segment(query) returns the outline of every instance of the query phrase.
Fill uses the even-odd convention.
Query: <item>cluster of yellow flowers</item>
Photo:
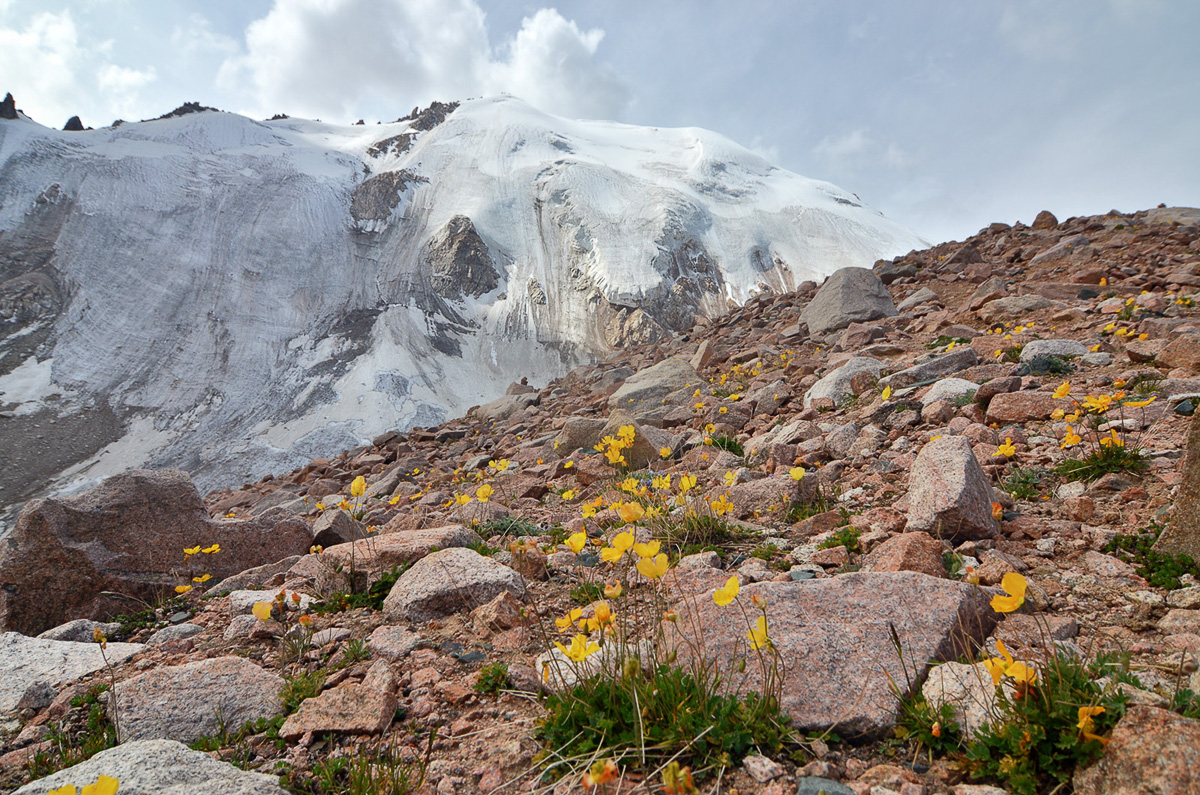
[[[1088,395],[1082,402],[1072,399],[1075,405],[1075,410],[1069,413],[1057,408],[1051,415],[1052,419],[1065,420],[1067,424],[1060,448],[1065,449],[1080,444],[1083,437],[1074,430],[1073,423],[1077,422],[1082,414],[1091,414],[1097,417],[1106,413],[1114,407],[1143,408],[1157,400],[1153,395],[1143,399],[1131,400],[1121,388],[1126,384],[1119,380],[1113,384],[1119,389],[1112,394]],[[1098,442],[1102,447],[1125,447],[1125,442],[1113,428],[1108,436],[1099,437]],[[1070,399],[1071,386],[1069,381],[1063,381],[1052,394],[1055,399]]]
[[[595,450],[603,454],[611,466],[626,466],[628,463],[624,455],[624,451],[633,445],[636,437],[635,428],[631,425],[620,426],[616,437],[610,436],[604,436],[599,443],[594,446]]]
[[[84,786],[80,792],[74,785],[66,785],[49,791],[46,795],[115,795],[119,787],[119,782],[116,778],[104,775],[100,775],[95,783]]]
[[[215,554],[221,552],[220,543],[215,543],[202,549],[200,545],[183,549],[185,563],[190,557],[200,554]],[[193,583],[202,584],[211,579],[212,575],[208,573],[205,573],[191,577]],[[192,585],[177,585],[174,590],[178,594],[185,594],[189,592],[193,589]]]

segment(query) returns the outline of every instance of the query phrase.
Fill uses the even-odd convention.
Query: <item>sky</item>
[[[74,114],[91,126],[156,117],[188,100],[262,119],[280,113],[335,122],[390,121],[431,102],[511,93],[555,115],[664,127],[702,127],[722,133],[790,171],[835,183],[931,241],[961,240],[994,221],[1029,223],[1041,208],[1064,217],[1169,205],[1200,206],[1200,3],[1193,0],[736,0],[567,0],[541,3],[505,0],[0,0],[0,92],[12,91],[19,107],[38,122],[59,128]]]

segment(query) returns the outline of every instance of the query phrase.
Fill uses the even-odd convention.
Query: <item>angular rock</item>
[[[1049,308],[1054,305],[1047,299],[1038,295],[1019,295],[1005,297],[990,301],[982,305],[978,311],[979,317],[985,322],[989,323],[1023,317],[1030,313]]]
[[[1068,412],[1074,404],[1068,399],[1055,399],[1051,392],[1027,391],[999,393],[988,402],[985,422],[1002,425],[1022,423],[1049,419],[1054,410],[1060,408]]]
[[[989,673],[982,664],[966,664],[955,662],[947,662],[931,669],[921,691],[927,702],[935,709],[948,702],[953,706],[955,718],[965,736],[971,737],[993,719],[996,697],[996,687]]]
[[[944,577],[946,573],[941,542],[924,532],[907,532],[890,538],[871,551],[866,557],[863,563],[863,570],[881,572],[911,571],[918,572],[935,577]]]
[[[921,399],[922,405],[928,405],[940,400],[954,401],[977,393],[979,389],[979,384],[960,378],[943,378],[931,386]]]
[[[192,750],[182,743],[168,740],[148,740],[126,743],[99,753],[83,762],[28,784],[15,791],[12,795],[42,795],[60,787],[71,785],[78,789],[95,782],[101,774],[118,779],[120,795],[288,795],[287,791],[279,786],[277,776],[245,771],[202,752]]]
[[[1103,757],[1091,767],[1076,771],[1073,782],[1076,795],[1190,795],[1200,791],[1200,721],[1187,718],[1170,711],[1150,706],[1130,706],[1127,712],[1115,726]]]
[[[866,373],[876,380],[882,374],[884,363],[869,357],[855,357],[823,377],[810,388],[804,398],[804,406],[809,409],[817,399],[828,399],[833,401],[834,406],[838,406],[848,398],[856,394],[852,388],[851,383],[859,373]]]
[[[298,710],[289,717],[280,730],[280,736],[286,740],[295,740],[310,732],[316,733],[333,732],[348,734],[373,735],[382,733],[392,723],[398,704],[393,694],[361,685],[345,684],[325,691],[302,702]]]
[[[980,360],[979,354],[971,347],[965,346],[940,356],[880,379],[879,383],[880,389],[890,386],[894,389],[901,388],[933,379],[946,376],[978,364]]]
[[[633,415],[624,410],[614,409],[608,420],[601,430],[599,437],[611,436],[615,438],[622,427],[630,426],[634,429],[633,444],[621,451],[626,460],[626,466],[631,470],[643,469],[651,462],[660,460],[659,447],[673,447],[674,438],[660,429],[644,425],[636,420]]]
[[[999,394],[1018,391],[1021,386],[1021,378],[1017,376],[1008,376],[1010,377],[994,378],[981,384],[976,393],[975,399],[978,404],[986,408],[992,398]]]
[[[807,324],[811,335],[821,335],[844,328],[853,323],[894,316],[898,313],[889,293],[880,280],[871,270],[851,267],[839,269],[830,275],[801,314],[800,320]]]
[[[1036,216],[1031,226],[1033,230],[1051,230],[1057,227],[1058,221],[1054,214],[1047,210],[1042,210]]]
[[[796,582],[768,582],[744,585],[738,600],[747,607],[755,594],[767,599],[768,632],[788,674],[784,683],[781,707],[801,732],[834,727],[845,736],[878,735],[895,722],[899,707],[890,682],[907,691],[909,678],[918,688],[930,663],[970,654],[997,621],[984,592],[972,586],[910,572],[893,573],[853,573],[825,579]],[[730,673],[729,686],[744,690],[761,687],[761,674],[746,643],[747,619],[738,606],[715,607],[709,593],[678,605],[679,621],[666,627],[669,634],[698,621],[704,633],[705,652],[711,659],[731,660],[749,652],[751,659],[744,674]],[[903,645],[908,674],[904,673],[891,640],[893,626]],[[680,659],[685,661],[691,650],[678,645]]]
[[[528,407],[536,405],[541,401],[537,393],[505,396],[480,406],[475,410],[474,415],[482,421],[494,423],[501,422],[522,412]]]
[[[120,665],[145,648],[143,644],[121,643],[109,643],[104,651],[94,641],[81,642],[32,638],[13,632],[0,633],[0,715],[7,715],[15,710],[27,691],[48,687],[57,692],[76,680],[110,665]]]
[[[1053,356],[1062,358],[1079,357],[1086,355],[1089,351],[1082,343],[1075,340],[1063,339],[1045,339],[1043,340],[1033,340],[1023,345],[1020,357],[1020,362],[1025,363],[1037,356]]]
[[[561,455],[567,456],[580,449],[585,449],[589,451],[601,439],[601,431],[606,424],[605,419],[580,417],[568,417],[556,439],[556,450]]]
[[[699,384],[702,379],[698,372],[688,363],[678,358],[668,358],[657,364],[639,371],[628,378],[608,399],[608,405],[611,409],[622,408],[632,410],[660,406],[665,398],[672,393]]]
[[[940,306],[942,302],[937,294],[932,290],[927,287],[922,287],[900,303],[896,308],[900,312],[904,312],[923,304],[936,304]]]
[[[1156,357],[1157,363],[1168,368],[1181,368],[1194,373],[1200,373],[1200,335],[1190,334],[1183,334],[1170,341]]]
[[[388,532],[388,524],[380,532],[354,542],[328,547],[318,554],[305,555],[288,570],[288,579],[305,578],[320,583],[337,565],[348,571],[352,558],[355,570],[373,576],[389,571],[393,567],[415,562],[433,550],[467,546],[479,542],[480,538],[475,532],[462,525],[456,524],[433,528]]]
[[[398,661],[418,646],[422,640],[420,635],[401,627],[385,625],[379,627],[368,637],[367,644],[373,656],[391,661]]]
[[[447,616],[457,612],[469,611],[486,603],[503,591],[508,591],[517,597],[524,597],[525,587],[521,576],[511,569],[470,549],[454,548],[439,551],[423,558],[402,574],[383,603],[384,613],[390,618],[419,622]]]
[[[77,619],[45,631],[36,636],[40,639],[50,640],[85,642],[93,642],[95,629],[98,629],[107,636],[117,631],[121,625],[117,622],[98,622],[87,619]]]
[[[282,712],[283,707],[278,694],[284,684],[281,678],[240,657],[229,656],[202,660],[182,665],[157,668],[118,683],[115,697],[110,703],[110,718],[115,714],[118,719],[118,742],[158,739],[171,739],[189,743],[205,736],[218,735],[223,727],[233,730],[250,721],[270,718]]]
[[[924,531],[935,537],[953,541],[988,538],[997,535],[997,523],[992,514],[992,492],[990,482],[975,458],[969,440],[960,436],[944,436],[926,443],[911,466],[907,531]]]
[[[108,479],[96,488],[76,496],[35,500],[26,505],[0,551],[0,582],[7,584],[0,592],[0,627],[35,634],[74,618],[102,619],[128,611],[129,600],[105,596],[103,592],[113,592],[149,601],[180,581],[173,573],[193,567],[219,579],[308,549],[312,539],[307,525],[299,518],[260,517],[243,520],[209,520],[205,506],[187,474],[178,470],[134,470]],[[220,544],[220,553],[198,555],[184,564],[184,547]]]

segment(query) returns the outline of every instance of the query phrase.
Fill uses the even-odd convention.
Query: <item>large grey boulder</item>
[[[811,407],[816,400],[826,398],[832,400],[835,406],[839,405],[848,398],[855,395],[852,383],[858,373],[867,373],[876,381],[883,372],[884,364],[878,360],[870,357],[855,357],[823,377],[809,389],[804,398],[805,409]]]
[[[285,683],[281,678],[240,657],[228,656],[201,660],[183,665],[158,668],[117,683],[115,698],[110,701],[110,716],[118,726],[118,742],[167,739],[190,743],[202,737],[217,735],[223,729],[234,730],[251,721],[270,718],[284,711],[278,694]]]
[[[652,366],[639,371],[628,378],[608,399],[608,406],[612,409],[622,408],[632,410],[661,404],[663,399],[672,393],[699,384],[702,380],[700,374],[687,362],[677,358],[669,358]]]
[[[150,602],[181,581],[178,572],[207,573],[218,579],[307,550],[312,540],[308,526],[301,518],[272,516],[238,520],[210,520],[201,497],[186,472],[174,470],[135,470],[107,479],[95,488],[76,496],[35,500],[24,506],[11,533],[0,544],[0,626],[33,635],[75,618],[103,619],[128,610],[129,598],[116,599],[109,592]],[[185,563],[184,548],[219,544],[220,553],[196,555]]]
[[[910,470],[909,510],[906,530],[911,531],[924,531],[935,537],[953,541],[995,537],[998,527],[992,513],[992,493],[990,483],[975,457],[967,438],[959,436],[944,436],[928,442],[918,454]]]
[[[1022,363],[1027,362],[1038,356],[1054,356],[1062,358],[1085,356],[1089,351],[1080,341],[1065,339],[1046,339],[1044,340],[1033,340],[1025,344],[1021,349],[1020,359]]]
[[[524,579],[515,571],[470,549],[454,547],[425,556],[400,576],[383,604],[384,613],[390,618],[418,622],[426,621],[473,609],[488,602],[505,590],[517,597],[525,596]]]
[[[96,782],[101,775],[117,778],[119,795],[288,795],[278,784],[278,777],[241,770],[206,753],[192,750],[180,742],[165,740],[147,740],[126,743],[97,754],[88,760],[28,784],[15,791],[12,795],[45,795],[56,788],[72,785],[78,789]]]
[[[679,603],[679,622],[665,625],[669,637],[679,642],[676,627],[701,627],[705,660],[731,661],[744,656],[749,659],[744,673],[728,670],[728,687],[745,692],[761,689],[762,675],[756,653],[747,646],[748,622],[756,622],[758,611],[750,604],[753,596],[765,597],[768,635],[781,658],[780,671],[784,674],[781,707],[800,731],[820,731],[831,728],[846,736],[874,736],[895,724],[900,706],[892,687],[899,688],[902,698],[921,685],[930,664],[972,654],[996,623],[997,614],[989,607],[989,595],[977,587],[913,572],[847,574],[828,579],[796,582],[765,582],[743,586],[737,604],[715,606],[710,593]],[[695,650],[681,641],[676,647],[685,666]],[[903,663],[893,644],[893,628],[903,647]]]
[[[8,714],[23,706],[38,708],[46,705],[65,686],[110,664],[118,666],[145,648],[142,644],[122,643],[109,643],[104,650],[94,641],[82,642],[32,638],[13,632],[0,633],[0,715]],[[48,693],[50,698],[43,698],[42,693]]]
[[[853,323],[898,315],[890,294],[879,278],[870,269],[850,267],[840,269],[831,274],[801,314],[800,320],[807,324],[811,334],[819,335],[842,329]]]

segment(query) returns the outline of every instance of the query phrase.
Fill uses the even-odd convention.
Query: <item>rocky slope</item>
[[[160,119],[77,132],[49,130],[17,114],[0,124],[0,432],[17,465],[0,475],[0,503],[45,490],[50,480],[83,482],[141,465],[186,468],[206,489],[298,465],[314,456],[361,444],[383,430],[433,424],[500,395],[515,376],[540,384],[618,347],[653,343],[764,291],[784,293],[803,281],[924,245],[918,238],[833,186],[785,172],[720,136],[698,129],[655,129],[547,117],[512,97],[432,106],[391,124],[343,126],[286,118],[260,122],[190,103]]]
[[[563,540],[579,530],[610,543],[626,523],[615,504],[644,488],[651,505],[661,477],[698,479],[686,500],[701,513],[727,504],[735,532],[676,562],[666,578],[683,626],[695,617],[717,649],[746,630],[709,601],[731,575],[742,583],[742,599],[766,597],[772,638],[787,666],[782,704],[798,729],[841,734],[749,759],[723,772],[720,791],[997,795],[996,779],[972,781],[961,756],[934,756],[885,741],[899,714],[888,680],[950,698],[966,726],[984,717],[964,661],[999,649],[1037,665],[1048,636],[1067,654],[1124,653],[1141,686],[1122,685],[1130,700],[1099,764],[1073,778],[1076,793],[1194,792],[1200,722],[1169,710],[1180,687],[1200,691],[1200,585],[1192,572],[1140,568],[1146,561],[1109,543],[1169,521],[1167,552],[1200,540],[1192,509],[1200,495],[1200,358],[1200,209],[1162,208],[1063,221],[1044,213],[1030,226],[993,225],[970,239],[878,262],[871,273],[846,271],[786,293],[760,295],[723,317],[580,368],[538,390],[514,382],[507,396],[448,423],[382,434],[368,445],[205,498],[211,519],[192,518],[198,537],[302,519],[322,549],[205,583],[158,612],[158,627],[108,626],[113,661],[123,745],[78,769],[79,784],[101,772],[135,776],[125,759],[145,744],[213,735],[213,712],[244,719],[281,714],[280,745],[264,730],[208,743],[220,757],[269,774],[281,761],[291,786],[317,793],[312,771],[325,761],[395,742],[418,756],[429,728],[439,727],[424,792],[536,791],[541,666],[555,619],[578,605],[571,592],[615,576],[611,564],[571,551]],[[6,633],[0,705],[12,718],[4,769],[15,784],[54,726],[80,726],[86,709],[69,700],[110,679],[90,644],[47,639],[87,639],[95,624],[87,620],[52,628],[42,640]],[[13,537],[44,550],[80,549],[68,566],[104,572],[114,583],[141,569],[113,553],[121,546],[102,518],[162,499],[150,476],[141,495],[110,484],[107,503],[96,495],[36,501],[26,508]],[[290,653],[278,624],[250,616],[252,604],[285,589],[303,611],[336,588],[349,561],[369,580],[399,564],[408,566],[380,606],[316,615],[311,650]],[[1102,446],[1070,440],[1091,414],[1098,433],[1141,449],[1146,467],[1075,481],[1054,469]],[[18,547],[0,555],[0,616],[10,617],[52,583]],[[321,692],[297,708],[261,698],[289,676],[325,671]],[[201,551],[182,564],[175,536],[164,532],[163,583],[185,582],[208,567]],[[41,623],[110,618],[110,606],[85,600],[85,578],[67,580],[75,601]],[[1009,572],[1022,572],[1029,586],[1020,610],[1000,616],[987,601]],[[619,474],[592,445],[631,426],[630,472]],[[499,695],[473,690],[484,664],[507,663],[510,683]],[[177,749],[163,776],[180,776],[213,760]],[[912,682],[901,672],[891,644],[893,628],[906,650]],[[641,540],[682,519],[635,522]],[[635,576],[623,582],[632,597],[653,587]],[[690,551],[669,535],[659,537],[672,555]],[[21,792],[39,792],[68,780],[60,775]],[[365,506],[359,522],[336,505]],[[633,774],[613,791],[640,788]],[[576,790],[575,773],[556,789]]]

